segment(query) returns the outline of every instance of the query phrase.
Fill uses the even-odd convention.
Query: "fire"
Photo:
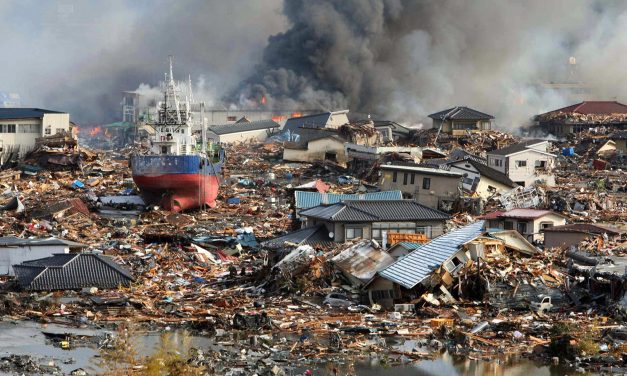
[[[293,112],[291,115],[292,118],[297,118],[302,117],[302,113],[300,112]]]
[[[265,105],[267,101],[266,96],[262,96],[261,101],[260,101],[262,105]]]
[[[93,128],[89,131],[90,136],[95,136],[101,132],[102,130],[102,128],[98,126]]]
[[[286,116],[282,115],[273,115],[272,118],[272,120],[276,122],[280,122],[286,119]]]

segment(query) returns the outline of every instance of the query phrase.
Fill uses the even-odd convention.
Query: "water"
[[[486,361],[451,356],[445,353],[435,360],[425,360],[401,365],[387,366],[375,358],[366,357],[349,363],[322,361],[314,365],[298,366],[288,373],[292,375],[302,374],[307,369],[313,370],[313,375],[333,375],[333,368],[337,369],[339,376],[351,372],[361,376],[398,376],[421,375],[455,376],[468,375],[476,376],[485,375],[497,376],[506,375],[529,375],[552,376],[574,374],[572,370],[559,366],[546,366],[527,359],[514,358]],[[42,331],[57,332],[75,332],[80,330],[53,324],[45,325],[28,321],[20,322],[0,322],[0,357],[13,354],[35,356],[42,365],[52,361],[61,368],[64,373],[68,373],[77,368],[82,368],[90,374],[101,372],[99,353],[94,344],[90,347],[78,347],[66,350],[54,346],[43,336]],[[195,336],[183,336],[181,331],[172,331],[171,340],[178,342],[185,337],[190,346],[202,349],[223,349],[217,342],[224,341],[228,342],[245,343],[230,336],[219,337]],[[137,351],[144,354],[152,353],[160,344],[160,333],[151,333],[143,333],[137,337]],[[82,333],[104,335],[106,330],[89,330]],[[240,347],[237,345],[228,347],[230,351],[237,352]],[[71,360],[75,362],[71,364],[64,364]]]

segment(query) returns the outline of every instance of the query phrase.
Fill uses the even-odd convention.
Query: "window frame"
[[[430,190],[430,186],[431,178],[427,177],[423,177],[422,188],[425,190]]]

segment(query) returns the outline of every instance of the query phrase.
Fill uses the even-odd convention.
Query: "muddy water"
[[[452,357],[446,354],[437,359],[410,363],[403,365],[387,366],[375,358],[373,354],[363,359],[359,359],[352,363],[341,363],[321,362],[313,365],[297,366],[287,373],[291,375],[298,375],[311,368],[314,375],[333,375],[336,368],[338,376],[350,372],[361,376],[388,375],[393,376],[426,375],[453,376],[462,375],[483,376],[519,375],[523,376],[538,375],[550,376],[575,374],[574,371],[561,367],[541,365],[525,359],[512,359],[487,362],[465,358]],[[98,350],[94,347],[79,347],[66,350],[54,346],[42,335],[42,330],[54,332],[76,332],[75,328],[67,328],[57,325],[43,325],[32,322],[0,322],[0,357],[10,355],[32,355],[42,364],[53,362],[61,368],[66,374],[78,368],[82,368],[90,374],[104,371],[99,366]],[[145,354],[152,352],[160,341],[160,333],[145,333],[138,337],[137,350]],[[200,336],[187,337],[191,346],[202,349],[217,348],[216,342],[225,339]],[[81,333],[102,335],[106,331],[85,331]],[[178,332],[174,331],[173,336],[177,339]]]

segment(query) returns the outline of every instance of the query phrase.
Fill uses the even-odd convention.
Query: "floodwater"
[[[488,361],[474,360],[461,357],[453,357],[445,353],[436,359],[391,366],[383,364],[375,358],[366,357],[350,363],[321,362],[314,365],[297,366],[288,372],[289,375],[302,375],[306,369],[312,370],[314,375],[334,375],[334,368],[339,376],[350,372],[362,376],[400,376],[419,375],[458,376],[467,375],[478,376],[489,375],[494,376],[515,375],[528,376],[532,375],[551,376],[575,374],[575,371],[559,366],[550,366],[542,365],[526,359],[514,359]],[[96,346],[86,347],[77,347],[67,350],[54,346],[47,340],[41,331],[104,335],[106,330],[83,330],[52,324],[45,325],[29,321],[14,322],[10,321],[0,321],[0,358],[9,355],[30,355],[35,357],[40,364],[48,364],[53,361],[66,374],[81,367],[89,374],[102,373],[101,363]],[[150,353],[160,344],[160,333],[143,333],[138,338],[138,350],[143,353]],[[217,338],[202,336],[181,336],[180,338],[186,337],[190,345],[200,349],[217,348],[220,341],[229,337]],[[179,339],[179,331],[172,331],[174,342]]]

